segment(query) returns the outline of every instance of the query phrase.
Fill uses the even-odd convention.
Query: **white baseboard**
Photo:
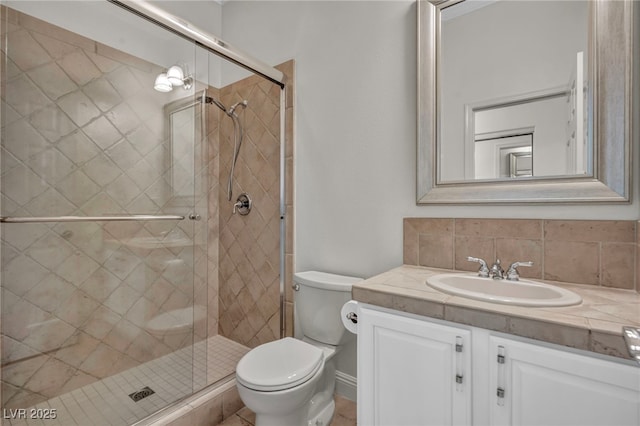
[[[336,371],[336,384],[335,393],[345,398],[353,401],[357,401],[357,378],[347,374],[340,371]]]

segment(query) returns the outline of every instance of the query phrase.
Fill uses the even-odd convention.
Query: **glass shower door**
[[[194,121],[179,165],[165,128],[165,105],[177,99],[194,95],[194,88],[164,95],[153,90],[154,79],[166,68],[135,54],[135,33],[140,32],[142,41],[150,37],[165,41],[168,36],[163,31],[104,2],[45,2],[34,7],[74,7],[61,15],[73,16],[86,12],[93,25],[111,32],[120,27],[130,53],[65,28],[60,22],[49,23],[17,9],[33,2],[5,2],[2,8],[2,127],[0,183],[1,197],[2,310],[2,407],[11,411],[5,421],[21,420],[21,409],[37,407],[53,411],[61,424],[129,424],[193,392],[195,375],[194,328],[201,330],[195,340],[206,334],[206,226],[188,216],[195,212],[206,216],[206,203],[195,191],[203,189],[203,149],[196,134],[202,130]],[[192,44],[173,36],[171,43],[182,54],[196,51]],[[205,306],[195,306],[196,282],[199,299],[204,291]]]

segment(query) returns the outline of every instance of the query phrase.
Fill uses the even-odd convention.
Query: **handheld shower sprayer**
[[[248,101],[244,100],[237,102],[227,109],[221,102],[214,98],[207,96],[205,102],[214,104],[219,108],[227,115],[232,118],[234,129],[234,150],[228,182],[227,188],[228,200],[231,202],[234,171],[242,142],[243,136],[243,130],[238,116],[235,112],[238,107],[242,107],[242,109],[246,109],[248,105]]]
[[[242,101],[238,102],[231,106],[227,112],[226,110],[227,115],[231,116],[233,115],[235,110],[238,106],[242,106],[244,110],[247,107],[248,103],[247,99]]]
[[[240,105],[244,110],[248,104],[247,99],[233,104],[226,113],[232,118],[234,126],[234,152],[227,187],[228,201],[231,201],[232,195],[233,180],[235,167],[239,154],[243,138],[243,130],[238,116],[235,112],[236,108]]]

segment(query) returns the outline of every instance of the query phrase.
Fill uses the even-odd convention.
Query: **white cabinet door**
[[[471,421],[471,404],[470,331],[460,328],[446,326],[409,317],[382,312],[361,306],[358,311],[358,424],[388,426],[469,425]]]
[[[492,336],[490,340],[490,359],[491,425],[577,425],[638,426],[640,422],[640,370],[637,366],[624,364],[579,354]]]

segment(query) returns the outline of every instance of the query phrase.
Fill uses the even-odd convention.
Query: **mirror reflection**
[[[202,102],[203,92],[199,92],[195,96],[188,96],[165,105],[164,109],[165,115],[165,133],[169,143],[170,151],[168,168],[170,172],[170,176],[172,192],[171,196],[173,204],[181,205],[185,202],[192,202],[194,194],[194,174],[196,170],[195,157],[196,150],[199,149],[201,137],[204,127],[202,110],[205,106]]]
[[[473,1],[467,0],[443,8],[440,17],[440,59],[437,73],[439,118],[437,139],[438,183],[478,180],[504,180],[593,175],[593,147],[590,129],[589,46],[589,5],[587,1]]]

